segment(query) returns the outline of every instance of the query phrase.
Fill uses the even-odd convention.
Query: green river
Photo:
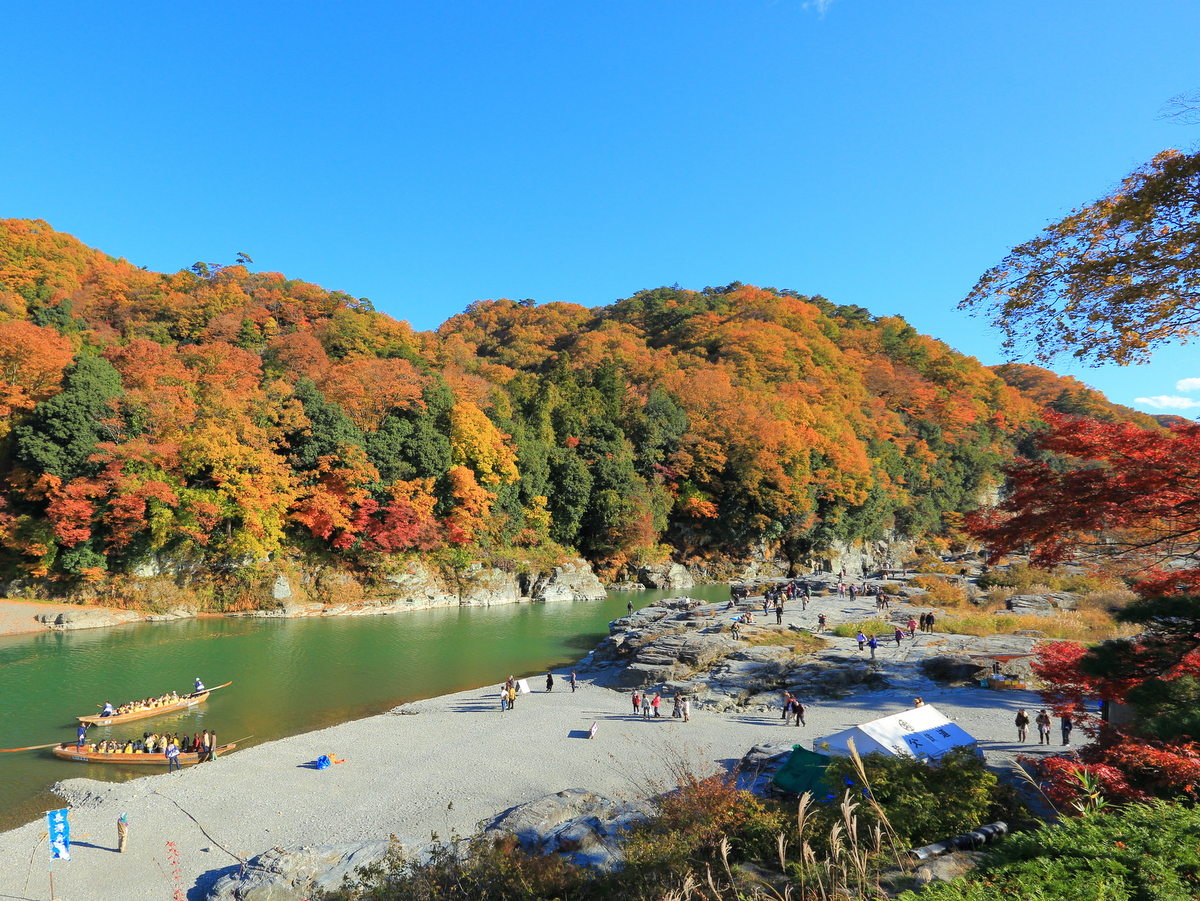
[[[243,747],[386,711],[401,703],[500,682],[510,675],[527,676],[570,667],[608,634],[608,622],[624,615],[631,599],[637,608],[684,591],[613,593],[604,601],[427,610],[388,615],[294,619],[215,618],[0,638],[0,749],[75,739],[76,716],[98,711],[101,702],[119,703],[172,690],[185,694],[198,676],[209,686],[234,682],[188,712],[89,730],[89,739],[140,736],[144,732],[215,730],[221,742],[239,740]],[[83,764],[55,759],[47,749],[0,755],[0,830],[15,827],[62,803],[48,789],[57,780],[80,776],[117,782],[148,774],[146,768]],[[728,600],[728,585],[708,585],[686,590],[688,596],[715,601]]]

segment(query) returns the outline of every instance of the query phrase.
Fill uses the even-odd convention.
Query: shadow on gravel
[[[208,871],[198,877],[195,884],[186,892],[187,901],[204,901],[217,881],[224,876],[237,873],[241,868],[240,863]]]
[[[476,713],[495,710],[499,710],[499,696],[497,692],[497,698],[495,703],[480,700],[456,702],[451,708],[452,712],[465,713]]]

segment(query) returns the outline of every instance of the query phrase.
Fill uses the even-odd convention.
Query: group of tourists
[[[1041,709],[1033,721],[1038,728],[1039,744],[1051,745],[1052,718],[1045,709]],[[1027,742],[1030,717],[1022,707],[1017,713],[1015,720],[1019,742]],[[1059,717],[1063,746],[1068,746],[1073,728],[1073,719],[1068,712]]]
[[[930,612],[921,614],[919,625],[920,631],[925,632],[932,633],[934,629],[936,618],[933,612]]]
[[[802,726],[806,725],[805,718],[806,709],[800,700],[785,690],[784,695],[783,712],[782,719],[785,725],[793,716],[795,721],[794,726]]]
[[[140,700],[132,701],[115,708],[109,701],[104,703],[101,717],[117,716],[135,712],[150,710],[176,703],[180,700],[178,693],[173,691],[154,698],[148,698]]]
[[[661,717],[660,711],[662,702],[661,692],[655,692],[652,697],[649,692],[640,692],[635,689],[631,697],[634,717],[640,716],[647,720]],[[676,692],[673,698],[672,718],[682,718],[686,722],[690,722],[690,699]]]

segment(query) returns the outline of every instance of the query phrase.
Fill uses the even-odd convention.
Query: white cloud
[[[1135,403],[1144,404],[1161,409],[1188,409],[1200,407],[1200,400],[1184,397],[1163,395],[1151,397],[1140,397],[1135,399]]]
[[[1190,392],[1200,390],[1200,378],[1187,378],[1178,381],[1175,386],[1177,391],[1186,392]]]
[[[814,10],[822,17],[835,0],[806,0],[801,5],[804,10]]]

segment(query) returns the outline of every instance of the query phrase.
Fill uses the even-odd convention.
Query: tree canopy
[[[1006,348],[1031,347],[1045,363],[1065,353],[1094,364],[1144,362],[1154,348],[1166,342],[1190,339],[1200,331],[1200,154],[1166,150],[1124,178],[1115,190],[1048,226],[1040,236],[1012,250],[1002,262],[986,272],[960,306],[988,312],[993,324],[1004,332]]]

